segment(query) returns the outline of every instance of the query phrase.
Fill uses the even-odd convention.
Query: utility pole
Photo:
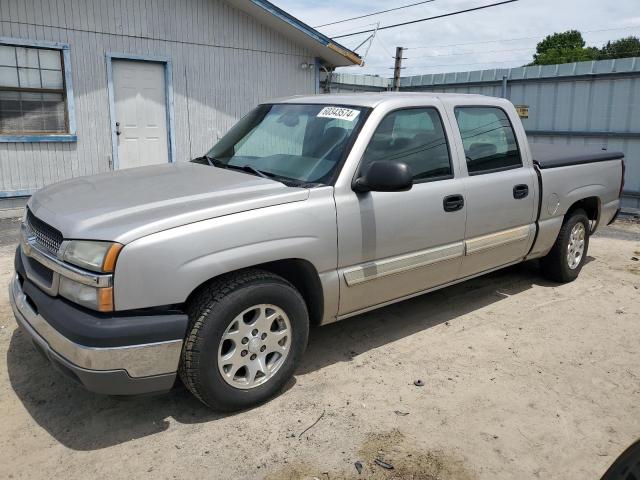
[[[400,87],[400,78],[401,70],[403,69],[402,64],[403,57],[403,53],[404,47],[396,47],[396,51],[393,82],[393,91],[399,91]]]

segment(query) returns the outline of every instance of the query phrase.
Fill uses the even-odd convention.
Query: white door
[[[165,72],[165,64],[143,61],[113,60],[113,82],[115,106],[115,126],[117,138],[119,168],[126,168],[165,163],[169,162],[168,149]]]

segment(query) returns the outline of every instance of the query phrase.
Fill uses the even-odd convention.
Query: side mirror
[[[387,192],[406,191],[411,189],[413,184],[413,175],[410,168],[406,163],[393,161],[383,161],[376,161],[366,166],[360,177],[356,179],[353,185],[353,190],[357,192],[365,192],[372,191]]]

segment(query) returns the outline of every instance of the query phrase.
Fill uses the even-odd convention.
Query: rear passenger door
[[[459,131],[460,151],[464,151],[467,176],[464,180],[466,196],[467,214],[465,238],[465,253],[460,276],[464,277],[505,265],[524,258],[531,244],[535,230],[535,212],[534,203],[536,178],[533,168],[523,165],[523,159],[513,127],[506,112],[502,108],[490,106],[458,105],[453,112]]]
[[[340,291],[340,315],[345,315],[446,283],[457,278],[462,260],[465,220],[462,185],[452,161],[446,131],[449,126],[444,123],[439,108],[431,107],[396,109],[385,114],[377,125],[354,173],[354,179],[370,163],[382,160],[404,162],[411,168],[414,184],[410,191],[357,193],[352,190],[350,174],[348,183],[338,186],[335,191],[338,227]],[[446,198],[452,199],[446,209],[444,203]]]

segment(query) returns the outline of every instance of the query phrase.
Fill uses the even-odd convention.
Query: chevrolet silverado
[[[544,275],[560,283],[576,279],[586,259],[590,233],[615,220],[623,182],[624,164],[622,153],[551,145],[530,145],[514,106],[507,100],[474,95],[415,93],[301,96],[260,105],[239,121],[205,156],[186,162],[136,168],[68,180],[40,190],[31,197],[26,207],[10,293],[15,317],[40,351],[60,370],[92,392],[119,395],[168,391],[179,378],[198,399],[216,410],[235,410],[250,407],[275,395],[293,374],[306,348],[309,327],[337,321],[523,261],[538,258]]]

